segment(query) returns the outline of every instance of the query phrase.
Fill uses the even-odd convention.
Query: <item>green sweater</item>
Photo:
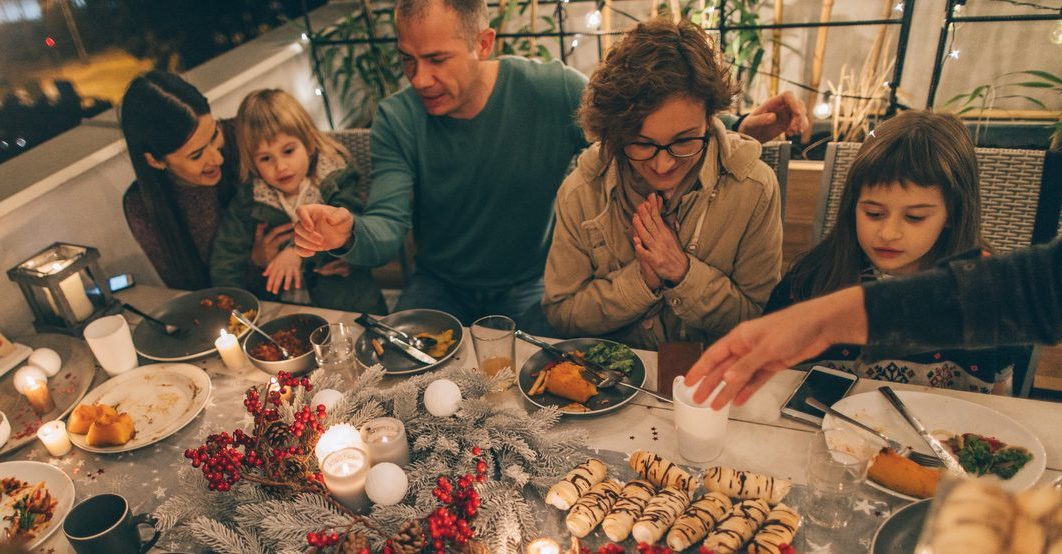
[[[372,188],[365,212],[355,218],[353,246],[341,256],[355,266],[378,266],[394,258],[411,225],[417,246],[416,266],[445,281],[466,288],[504,288],[542,275],[554,223],[553,201],[573,156],[587,145],[574,117],[587,78],[558,62],[542,63],[517,57],[501,57],[497,81],[484,109],[473,120],[428,116],[414,90],[407,88],[381,102],[372,127]]]

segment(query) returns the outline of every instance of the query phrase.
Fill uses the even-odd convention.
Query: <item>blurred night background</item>
[[[93,116],[111,108],[120,99],[130,79],[151,67],[181,72],[194,67],[325,3],[319,0],[0,0],[0,164]]]

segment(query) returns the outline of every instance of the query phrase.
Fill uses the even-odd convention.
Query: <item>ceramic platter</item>
[[[521,368],[518,377],[518,383],[521,394],[532,404],[541,407],[554,406],[562,409],[573,401],[548,393],[543,393],[532,396],[528,394],[538,375],[545,367],[554,361],[553,355],[541,350],[529,358]],[[561,411],[564,415],[579,416],[593,416],[613,411],[632,400],[639,391],[631,388],[617,385],[607,389],[599,389],[599,393],[583,403],[589,411]],[[578,338],[555,343],[553,346],[563,351],[570,352],[578,351],[585,352],[598,343],[605,343],[611,345],[619,344],[605,339],[591,338]],[[623,381],[637,386],[644,386],[646,378],[645,367],[637,354],[634,358],[634,366]]]
[[[214,344],[221,330],[229,327],[230,309],[225,309],[229,304],[217,305],[219,299],[229,298],[235,308],[242,312],[255,311],[251,321],[256,323],[260,310],[259,300],[252,294],[242,289],[217,287],[186,293],[147,313],[168,324],[180,326],[181,330],[173,335],[168,335],[153,323],[143,320],[137,325],[132,334],[134,345],[139,355],[153,361],[187,361],[208,355],[216,351]],[[238,336],[244,336],[250,330],[244,327]]]
[[[162,363],[139,367],[114,377],[88,393],[83,400],[84,404],[101,404],[113,406],[119,413],[126,412],[132,418],[135,428],[135,436],[125,445],[110,447],[94,447],[87,444],[86,435],[70,434],[71,443],[84,450],[96,453],[119,453],[138,449],[158,442],[178,431],[193,420],[205,408],[211,393],[211,382],[209,376],[201,369],[190,364],[174,363]]]
[[[27,543],[26,548],[32,550],[41,544],[61,527],[66,516],[72,508],[75,497],[74,485],[71,480],[63,471],[47,463],[25,461],[0,462],[0,479],[14,478],[32,486],[42,482],[56,502],[51,518],[44,527],[38,530],[36,536]],[[6,518],[14,513],[12,505],[18,498],[3,494],[0,500],[0,519],[5,529],[10,523]]]
[[[464,331],[460,323],[454,316],[442,311],[427,309],[412,309],[394,313],[378,319],[384,324],[413,336],[422,333],[437,335],[447,330],[452,330],[454,342],[443,356],[435,357],[439,361],[434,364],[426,364],[416,360],[390,345],[376,333],[366,329],[357,340],[355,346],[355,355],[358,363],[365,367],[381,364],[389,375],[410,375],[430,370],[448,361],[460,349],[464,336]],[[372,338],[377,338],[384,346],[384,353],[378,356],[371,343]]]

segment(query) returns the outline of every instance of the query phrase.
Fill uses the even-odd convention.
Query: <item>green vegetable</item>
[[[635,355],[631,349],[625,345],[604,343],[603,342],[594,345],[584,354],[584,358],[589,361],[600,365],[608,369],[624,373],[628,373],[634,368],[634,363]]]
[[[997,451],[994,457],[991,472],[1007,480],[1012,477],[1027,463],[1032,459],[1032,454],[1023,448],[1017,447],[1007,447]]]
[[[996,441],[997,450],[993,451],[993,444],[983,437],[971,434],[953,437],[946,442],[956,452],[959,462],[967,472],[979,476],[991,473],[1006,479],[1013,477],[1026,464],[1032,459],[1032,455],[1025,448],[1009,446],[998,447],[1002,444]]]

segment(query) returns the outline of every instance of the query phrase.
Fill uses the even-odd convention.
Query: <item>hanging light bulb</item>
[[[829,101],[829,95],[827,94],[822,101],[815,105],[813,109],[813,114],[815,118],[824,120],[831,117],[833,110],[831,103]]]
[[[904,10],[904,4],[901,0],[901,2],[897,2],[894,6],[892,10],[898,13],[902,13]]]
[[[1062,20],[1059,20],[1050,35],[1050,39],[1053,44],[1062,46]]]
[[[953,49],[948,53],[948,57],[952,59],[958,59],[959,57],[959,50],[955,49]]]
[[[309,40],[309,35],[304,32],[300,34],[300,38],[299,40],[304,43],[308,42]]]
[[[955,4],[953,7],[952,11],[952,15],[953,17],[957,17],[961,15],[963,8],[963,4]]]
[[[581,34],[576,34],[573,38],[570,43],[570,49],[573,50],[578,47],[578,46],[580,42]]]
[[[587,30],[596,30],[600,27],[602,20],[602,14],[600,10],[595,9],[595,10],[587,14],[585,23]]]
[[[314,90],[314,94],[317,96],[322,96],[323,92],[321,88],[315,88]]]

